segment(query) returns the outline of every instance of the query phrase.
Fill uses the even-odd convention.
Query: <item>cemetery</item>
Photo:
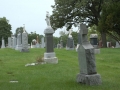
[[[23,26],[16,28],[15,33],[11,31],[12,27],[6,17],[0,18],[0,90],[119,90],[120,88],[120,42],[119,21],[115,18],[113,18],[115,13],[113,14],[110,10],[117,10],[114,5],[119,6],[120,4],[118,1],[112,2],[114,1],[109,1],[110,6],[104,7],[107,5],[106,2],[102,3],[98,1],[87,1],[89,2],[81,1],[77,2],[69,0],[69,3],[65,1],[61,0],[55,0],[55,5],[50,7],[54,8],[51,16],[49,12],[50,11],[46,11],[46,15],[44,20],[46,24],[42,33],[42,35],[32,31],[31,34],[28,29],[26,29],[27,25],[23,24]],[[58,28],[65,28],[64,32],[62,29],[61,29],[59,38],[54,36],[55,33]],[[67,12],[67,9],[69,9],[70,12]],[[103,7],[103,10],[99,9]],[[95,16],[97,12],[98,16]],[[115,3],[111,5],[110,3]],[[109,12],[105,11],[109,10]],[[81,12],[76,12],[79,11]]]

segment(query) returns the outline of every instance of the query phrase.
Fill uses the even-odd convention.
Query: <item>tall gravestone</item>
[[[47,12],[46,17],[46,19],[45,19],[47,23],[47,27],[44,31],[45,36],[45,40],[46,44],[45,42],[46,46],[46,49],[45,47],[46,51],[44,54],[44,61],[48,63],[50,63],[57,64],[58,62],[58,60],[55,54],[54,50],[53,46],[54,48],[53,41],[53,35],[54,31],[51,26],[50,21],[50,17],[49,12]]]
[[[8,37],[8,48],[11,48],[11,37]]]
[[[71,28],[69,31],[69,35],[67,41],[66,50],[74,50],[74,41],[72,35],[71,35],[73,31]]]
[[[21,37],[22,39],[21,35],[20,30],[17,36],[17,44],[15,50],[21,50],[22,48],[22,43],[21,40],[22,42]]]
[[[91,34],[90,37],[90,42],[94,48],[94,50],[95,54],[99,54],[100,52],[100,50],[98,44],[98,35],[96,34]]]
[[[60,48],[63,48],[63,41],[61,36],[60,44]]]
[[[42,37],[41,40],[41,48],[44,48],[45,46],[44,37]]]
[[[2,38],[2,43],[1,48],[5,48],[5,42],[3,36]]]
[[[22,49],[19,51],[24,52],[29,52],[28,43],[28,35],[25,29],[25,25],[23,28],[22,39]]]
[[[40,45],[38,36],[37,35],[36,42],[36,48],[40,48]]]
[[[13,34],[12,39],[12,48],[15,49],[16,47],[16,38]]]
[[[77,76],[77,82],[82,83],[88,85],[97,85],[101,84],[101,78],[100,74],[97,74],[96,66],[95,61],[94,48],[89,42],[87,39],[87,37],[88,29],[87,29],[85,24],[80,24],[79,33],[79,38],[77,39],[80,39],[78,43],[79,45],[80,43],[78,50],[78,57],[80,69],[80,72]]]

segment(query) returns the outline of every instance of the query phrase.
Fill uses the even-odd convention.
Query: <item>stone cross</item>
[[[95,61],[94,48],[89,42],[87,39],[87,37],[88,29],[87,29],[85,24],[80,24],[79,34],[79,38],[78,38],[79,40],[78,44],[80,44],[78,50],[78,56],[80,68],[80,74],[77,75],[77,82],[78,82],[89,85],[97,85],[101,84],[101,78],[100,74],[97,74],[96,66]]]

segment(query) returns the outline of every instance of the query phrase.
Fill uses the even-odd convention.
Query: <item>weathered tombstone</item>
[[[22,40],[22,49],[19,51],[24,52],[29,52],[28,43],[28,34],[26,33],[25,26],[23,27]]]
[[[101,78],[100,74],[97,74],[96,66],[95,61],[94,48],[89,42],[87,39],[87,37],[88,29],[87,29],[85,24],[80,24],[80,26],[79,31],[80,35],[78,39],[80,39],[78,43],[79,45],[80,43],[78,50],[78,56],[80,68],[80,72],[77,76],[77,82],[82,83],[88,85],[97,85],[101,84]]]
[[[49,12],[47,12],[46,17],[46,19],[45,19],[47,23],[47,27],[44,31],[45,36],[45,40],[46,44],[45,42],[46,46],[46,49],[45,47],[46,51],[44,54],[44,61],[48,63],[50,63],[57,64],[58,62],[58,60],[56,56],[55,55],[53,43],[53,35],[54,31],[51,26],[50,21],[50,17]]]
[[[33,39],[31,43],[31,48],[36,48],[36,43],[37,43],[36,39]]]
[[[63,41],[61,36],[60,44],[60,48],[63,48]]]
[[[99,54],[100,52],[100,50],[98,46],[98,35],[96,34],[91,34],[90,37],[90,42],[94,48],[94,50],[95,54]]]
[[[36,42],[36,48],[40,48],[40,46],[38,37],[37,35]]]
[[[119,40],[119,44],[117,41],[116,44],[116,48],[120,48],[120,43],[119,45],[120,41]]]
[[[17,44],[15,50],[21,50],[22,48],[22,46],[21,37],[22,39],[21,34],[19,29],[19,32],[17,36]]]
[[[59,42],[58,40],[57,49],[60,49],[61,45]]]
[[[15,49],[16,47],[16,38],[13,34],[12,39],[12,49]]]
[[[5,48],[5,42],[3,36],[2,38],[2,43],[1,48]]]
[[[11,48],[11,37],[8,37],[8,48]]]
[[[42,37],[41,40],[41,48],[44,48],[45,46],[44,37]]]
[[[76,48],[76,52],[78,52],[78,49],[80,44],[77,44]]]
[[[73,31],[71,28],[69,31],[69,35],[67,41],[66,50],[74,50],[74,41],[72,35],[71,35]]]

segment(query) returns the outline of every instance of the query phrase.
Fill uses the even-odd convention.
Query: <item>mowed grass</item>
[[[74,50],[75,51],[70,51],[63,49],[54,49],[54,50],[59,61],[58,60],[58,64],[47,64],[31,66],[25,67],[25,64],[30,63],[36,62],[36,58],[44,55],[45,49],[38,48],[34,49],[30,49],[30,52],[28,53],[22,53],[18,51],[8,48],[4,48],[6,49],[0,49],[0,90],[120,90],[120,49],[112,48],[102,48],[100,54],[94,55],[96,56],[96,60],[97,72],[101,75],[102,81],[102,85],[96,86],[89,86],[81,84],[76,82],[76,76],[80,71],[78,63],[78,53]],[[11,79],[12,80],[18,81],[18,83],[10,83]]]

